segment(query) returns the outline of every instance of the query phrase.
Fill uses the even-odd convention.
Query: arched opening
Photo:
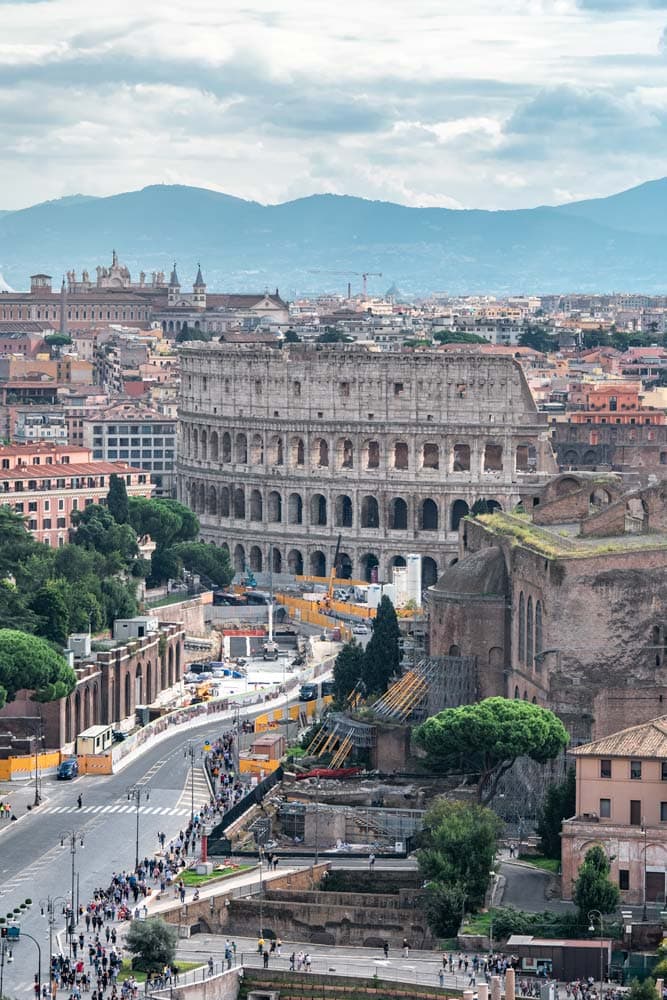
[[[207,441],[207,433],[205,429],[201,429],[200,442],[201,458],[204,460],[208,459]]]
[[[369,583],[375,583],[378,579],[378,574],[379,560],[376,554],[372,553],[367,553],[362,556],[360,561],[362,569],[362,576],[365,581]]]
[[[290,443],[290,463],[294,466],[303,466],[305,461],[305,448],[303,439],[299,437],[294,437]]]
[[[198,494],[197,511],[200,513],[205,513],[206,509],[206,490],[204,482],[199,484]]]
[[[128,718],[131,714],[131,680],[129,671],[126,671],[124,679],[124,710],[123,717]]]
[[[525,628],[526,624],[525,617],[525,600],[523,592],[521,592],[519,598],[518,629],[518,656],[519,662],[524,663],[525,661]]]
[[[390,568],[400,567],[404,567],[407,565],[406,560],[403,556],[397,555],[391,559],[389,564]]]
[[[319,577],[324,577],[326,573],[326,559],[324,553],[318,550],[310,554],[310,571],[311,575]]]
[[[297,493],[293,493],[289,495],[288,506],[288,522],[291,524],[301,525],[303,521],[303,503],[301,495]]]
[[[523,696],[523,700],[526,701],[528,700],[528,695],[527,690],[524,690]]]
[[[420,519],[420,529],[426,531],[437,531],[439,526],[439,516],[437,503],[430,498],[423,501],[421,508]]]
[[[454,444],[453,453],[453,464],[452,466],[453,472],[459,472],[470,471],[470,447],[466,444],[459,444]]]
[[[250,521],[261,521],[263,518],[263,500],[261,492],[257,489],[252,489],[250,497]]]
[[[532,472],[536,470],[537,466],[537,453],[535,447],[531,444],[517,445],[516,454],[516,471],[523,472]]]
[[[503,451],[502,446],[496,444],[489,443],[485,444],[483,468],[485,472],[500,472],[503,468]]]
[[[448,653],[449,656],[458,657],[461,655],[460,647],[456,644],[452,644],[454,645],[450,645]]]
[[[437,444],[433,443],[427,443],[423,445],[422,458],[422,465],[424,469],[428,469],[435,470],[439,469],[439,448]]]
[[[288,554],[288,570],[291,575],[303,575],[303,558],[302,554],[299,550],[291,549]]]
[[[577,491],[580,487],[579,481],[571,477],[564,477],[563,479],[559,480],[556,486],[556,494],[559,496],[563,496]]]
[[[380,452],[379,441],[371,440],[365,443],[364,448],[364,464],[367,469],[375,469],[379,468],[380,462]]]
[[[268,512],[268,520],[273,523],[278,523],[282,521],[282,498],[280,493],[276,491],[271,491],[268,496],[267,500]]]
[[[222,436],[222,463],[230,463],[232,459],[232,449],[231,436],[228,432],[224,432]]]
[[[244,487],[237,487],[234,492],[234,519],[245,519],[246,514],[245,505],[245,492]]]
[[[241,573],[245,571],[246,560],[245,559],[245,548],[240,544],[236,544],[234,551],[234,568],[236,573]]]
[[[153,700],[152,675],[152,665],[150,661],[148,661],[146,667],[146,703],[151,704]]]
[[[210,486],[208,490],[207,506],[206,509],[208,514],[211,515],[216,516],[218,512],[217,499],[217,494],[214,486]]]
[[[219,440],[217,431],[212,431],[210,438],[209,451],[211,461],[218,461],[219,455]]]
[[[461,520],[469,515],[469,505],[463,500],[459,499],[454,502],[451,509],[451,531],[458,531]]]
[[[275,466],[282,466],[284,462],[283,439],[279,436],[274,436],[270,439],[269,448],[269,464]]]
[[[90,705],[90,693],[89,688],[86,684],[83,694],[83,726],[84,730],[88,729],[91,724]]]
[[[340,553],[338,559],[336,570],[337,570],[337,578],[342,579],[352,579],[352,560],[348,553]]]
[[[314,494],[311,499],[311,524],[321,526],[327,525],[327,502],[325,497],[321,494]]]
[[[328,467],[329,463],[329,446],[327,440],[320,438],[316,438],[313,443],[312,450],[312,465],[320,467]]]
[[[263,565],[263,558],[261,549],[257,546],[251,546],[249,554],[249,558],[250,570],[254,572],[261,572]]]
[[[578,456],[576,451],[569,449],[571,450],[566,451],[564,457],[564,465],[571,467],[577,465],[578,461]]]
[[[596,452],[590,449],[583,453],[582,462],[583,465],[595,465],[597,461],[597,457]]]
[[[264,462],[264,446],[262,437],[258,434],[254,434],[251,439],[250,452],[250,462],[252,466],[262,465]]]
[[[409,459],[409,452],[407,443],[403,442],[396,442],[394,445],[393,460],[393,468],[405,470],[408,469]]]
[[[377,499],[373,496],[366,496],[362,499],[361,512],[361,528],[379,528],[379,507]]]
[[[235,451],[236,452],[235,459],[237,464],[247,464],[248,458],[248,449],[247,438],[244,433],[239,433],[236,438]]]
[[[526,614],[526,663],[529,668],[533,668],[534,648],[534,613],[532,596],[529,596],[527,601]]]
[[[389,528],[392,530],[407,530],[408,524],[408,510],[406,501],[402,498],[393,498],[390,504],[389,515]]]
[[[192,454],[193,458],[198,458],[199,454],[199,436],[197,428],[193,428],[192,431],[191,442],[192,440]]]
[[[142,667],[139,663],[136,668],[135,677],[135,706],[142,705],[144,704],[143,697],[143,686]]]
[[[431,557],[422,557],[422,587],[427,588],[432,586],[437,582],[438,574],[438,569],[436,560]]]
[[[164,655],[160,661],[160,692],[164,691],[167,687],[167,667]]]
[[[271,556],[272,564],[272,572],[275,574],[280,574],[282,571],[282,556],[280,551],[277,547],[272,547],[272,552]]]
[[[353,443],[349,438],[338,440],[336,448],[337,456],[337,462],[340,468],[353,468],[354,462],[354,448]]]
[[[335,526],[340,527],[352,527],[353,521],[352,499],[346,495],[338,495],[335,501]]]
[[[591,493],[589,497],[590,506],[597,509],[600,509],[608,505],[611,501],[611,494],[605,489],[597,486]]]
[[[174,683],[174,663],[173,648],[170,644],[168,651],[168,686],[171,687]]]
[[[221,485],[219,495],[219,512],[221,517],[226,518],[230,517],[230,494],[229,487]]]
[[[542,666],[543,638],[543,610],[541,601],[537,600],[535,606],[535,656],[534,660],[535,670],[539,672]]]
[[[520,691],[518,686],[515,686],[514,695],[514,699],[516,700],[520,700]]]

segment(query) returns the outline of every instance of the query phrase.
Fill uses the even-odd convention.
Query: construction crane
[[[362,274],[363,286],[362,284],[363,296],[365,298],[367,298],[367,279],[374,276],[378,277],[382,277],[382,272],[363,272]]]
[[[342,537],[342,533],[339,533],[337,541],[335,553],[330,575],[327,596],[329,603],[333,598],[334,588],[334,584],[337,577],[337,567],[339,556]]]
[[[370,277],[382,277],[382,272],[358,272],[316,269],[312,269],[307,272],[313,274],[325,274],[349,277],[362,277],[362,294],[365,299],[367,296],[367,279]],[[351,298],[351,287],[348,281],[348,299]]]

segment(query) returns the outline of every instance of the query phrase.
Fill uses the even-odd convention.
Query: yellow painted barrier
[[[239,763],[240,769],[240,773],[245,774],[254,774],[261,778],[265,777],[277,769],[280,765],[280,761],[272,759],[263,760],[259,760],[241,757]]]
[[[101,754],[99,755],[79,755],[77,758],[79,766],[79,770],[81,774],[98,775],[108,775],[113,773],[113,760],[111,754]]]
[[[35,766],[35,755],[29,755],[13,756],[0,761],[0,780],[8,781],[15,777],[34,774]],[[60,764],[62,757],[60,751],[50,751],[37,754],[37,765],[38,771],[56,768]]]

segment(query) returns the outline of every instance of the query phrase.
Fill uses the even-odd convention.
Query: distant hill
[[[46,270],[58,282],[64,270],[86,268],[92,273],[97,263],[107,263],[114,247],[135,276],[140,269],[169,271],[173,260],[178,260],[181,282],[191,281],[199,260],[211,291],[261,291],[278,287],[285,298],[316,291],[345,290],[348,277],[330,272],[382,272],[382,278],[369,278],[369,291],[378,293],[395,283],[404,292],[501,293],[620,290],[656,292],[667,291],[667,179],[661,179],[606,198],[514,211],[458,210],[408,207],[392,203],[323,194],[276,205],[263,205],[205,189],[182,186],[155,186],[106,198],[70,197],[15,211],[0,212],[0,269],[13,288],[28,288],[30,274]],[[360,291],[361,277],[350,274],[353,291]]]

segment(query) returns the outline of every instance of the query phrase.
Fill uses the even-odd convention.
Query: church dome
[[[493,546],[472,553],[453,565],[448,567],[431,590],[435,595],[475,598],[506,597],[508,590],[508,576],[503,552],[499,547]]]

